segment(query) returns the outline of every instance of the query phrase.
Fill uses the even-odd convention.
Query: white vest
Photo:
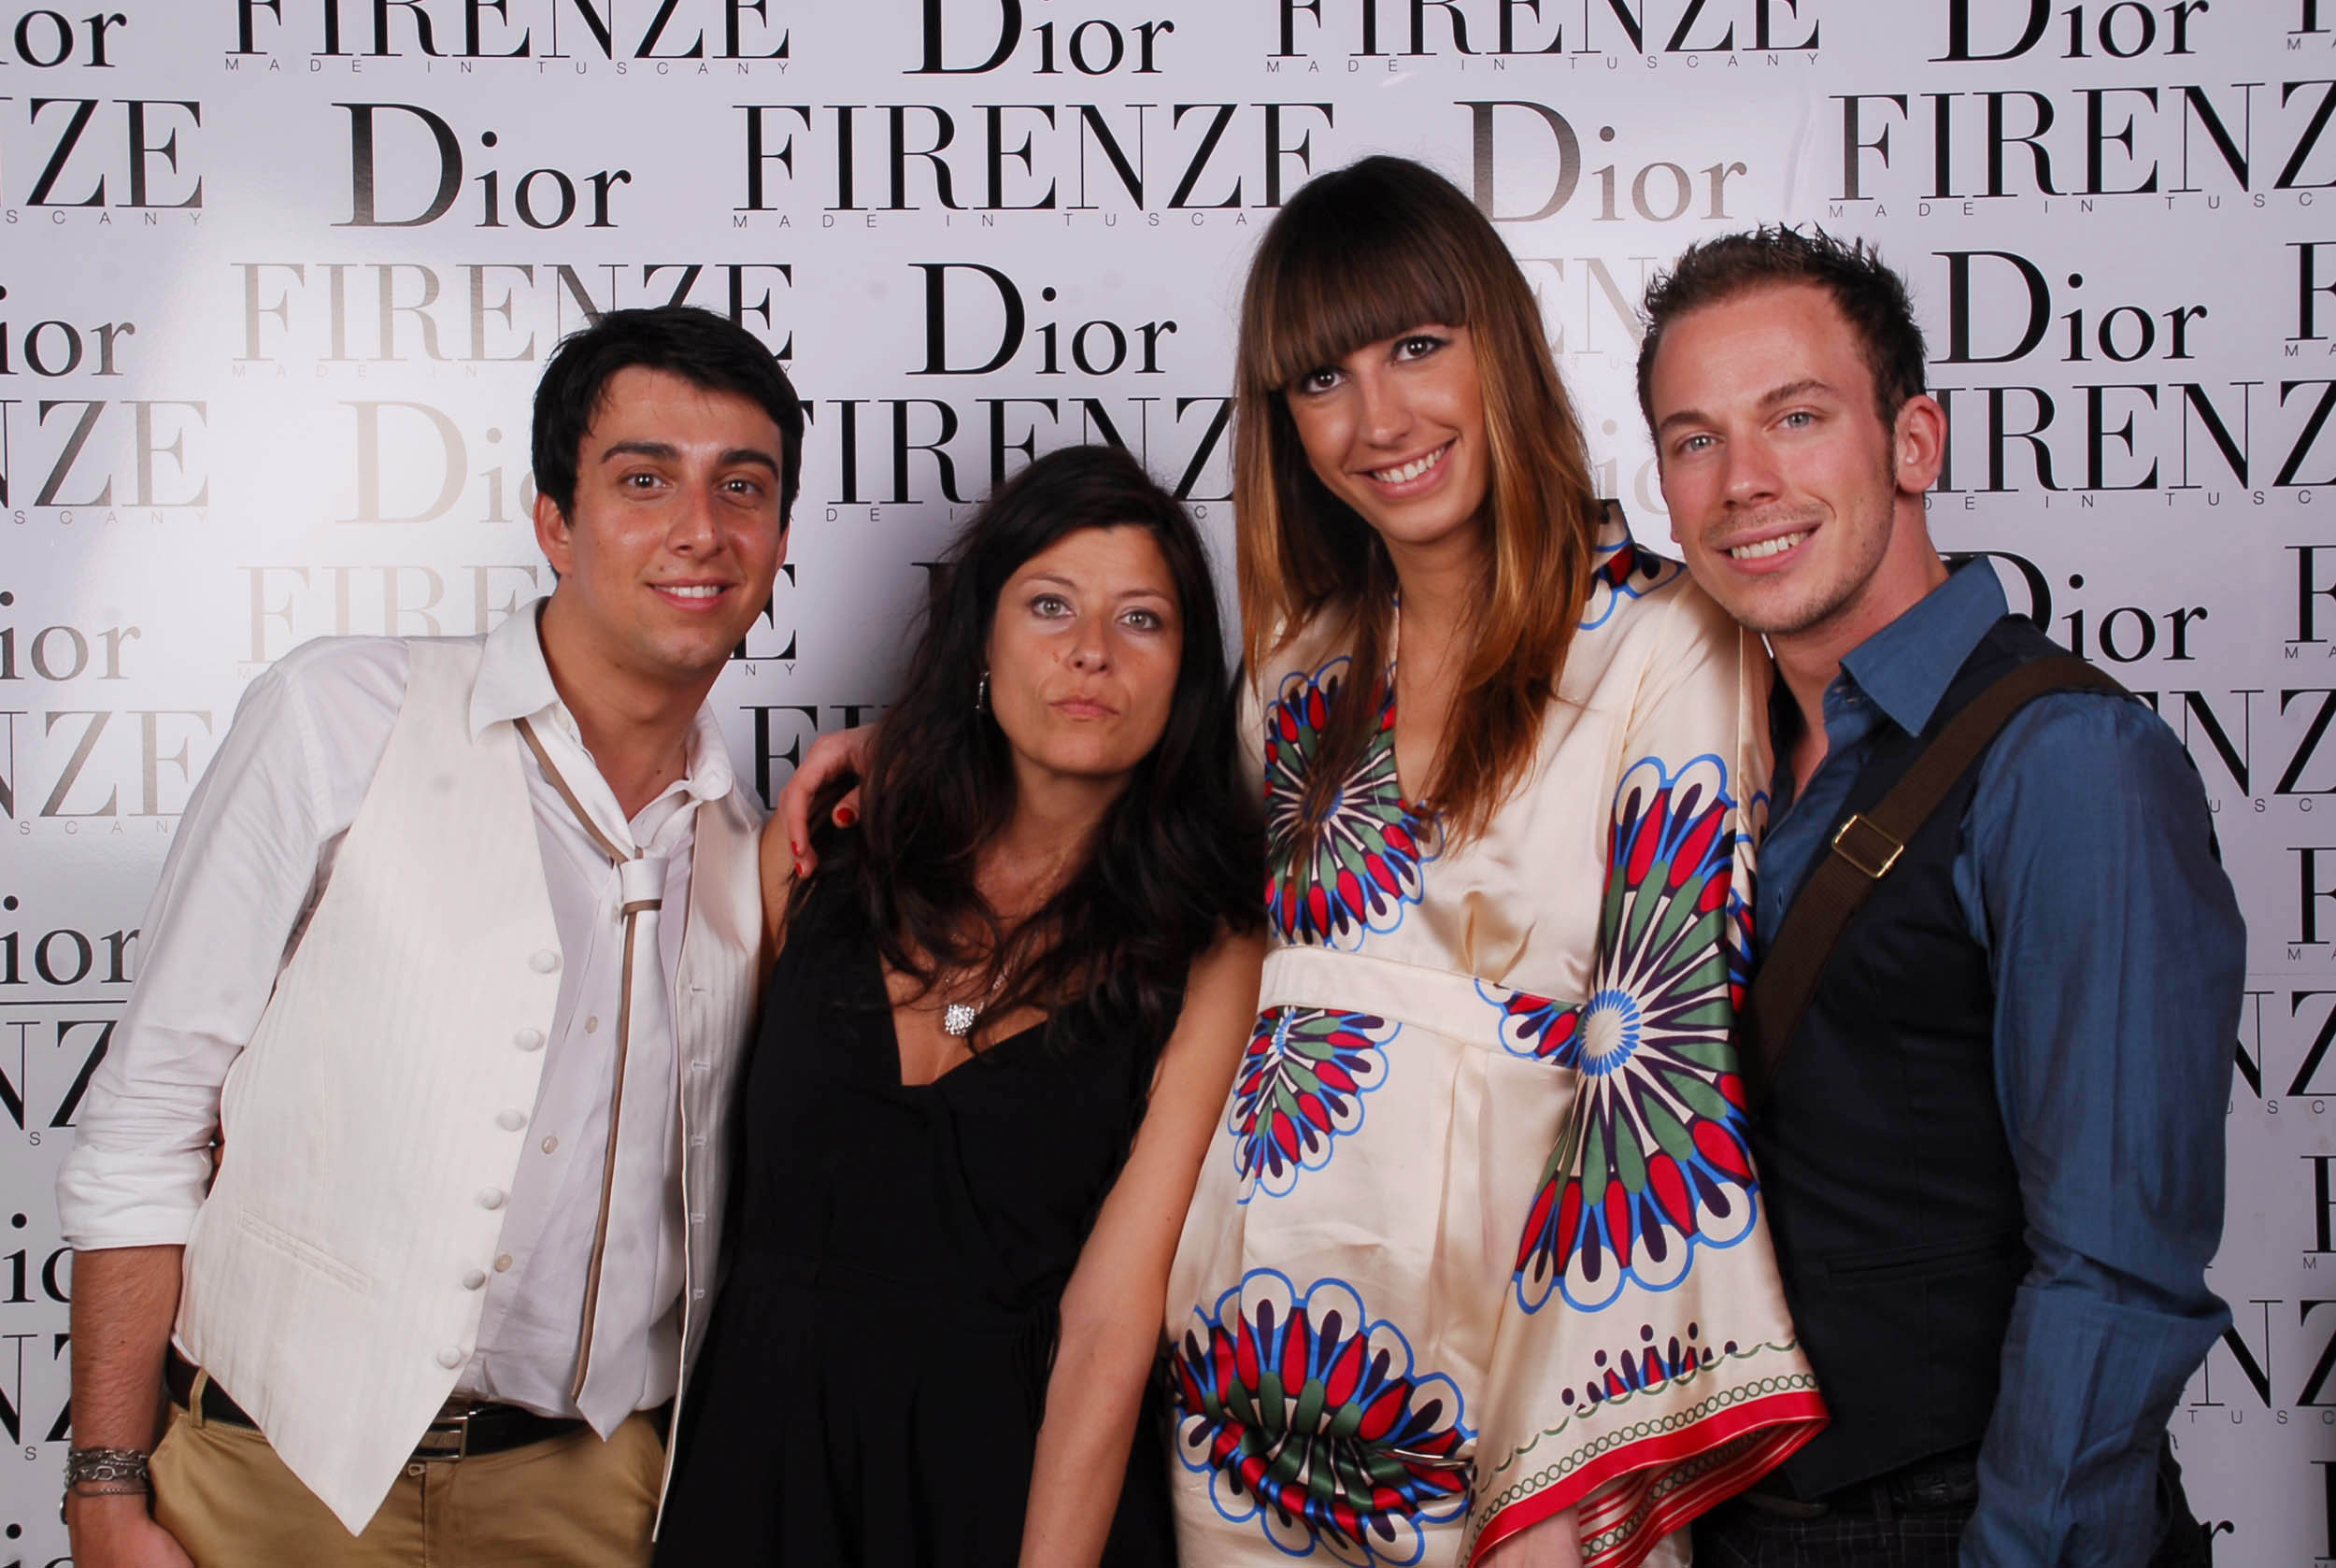
[[[466,715],[484,645],[481,639],[412,640],[410,682],[383,759],[341,847],[325,891],[254,1033],[222,1086],[220,1170],[186,1246],[178,1340],[261,1428],[291,1470],[355,1533],[371,1518],[474,1350],[486,1293],[463,1282],[497,1256],[503,1212],[481,1205],[482,1191],[512,1188],[524,1139],[496,1124],[497,1108],[534,1104],[558,994],[561,954],[516,728],[498,721],[471,741]],[[697,809],[690,899],[674,995],[687,1233],[681,1353],[685,1370],[702,1338],[719,1249],[727,1117],[751,1012],[762,915],[752,816],[736,792]]]

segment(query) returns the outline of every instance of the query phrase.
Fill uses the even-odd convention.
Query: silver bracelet
[[[147,1450],[104,1447],[77,1447],[68,1449],[64,1473],[64,1490],[68,1496],[87,1486],[90,1495],[151,1491]]]

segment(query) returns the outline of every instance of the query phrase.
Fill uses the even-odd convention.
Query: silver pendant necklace
[[[946,1035],[961,1038],[969,1033],[982,1012],[995,997],[1005,976],[1001,973],[993,980],[989,991],[979,1002],[950,1002],[944,1006],[941,1025]],[[1037,885],[1050,885],[1067,862],[1072,851],[1067,848],[1058,855]]]
[[[1004,982],[1002,974],[993,982],[989,993],[979,1003],[951,1002],[943,1010],[942,1026],[944,1033],[952,1037],[962,1037],[969,1033],[980,1014]]]

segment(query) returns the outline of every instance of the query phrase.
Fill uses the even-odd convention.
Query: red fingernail
[[[791,852],[799,863],[802,853],[802,845],[791,838],[790,843]]]
[[[837,826],[848,828],[856,821],[857,814],[855,809],[848,805],[839,805],[833,811],[833,819]]]

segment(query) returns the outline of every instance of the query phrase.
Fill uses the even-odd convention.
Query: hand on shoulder
[[[813,802],[826,786],[844,777],[862,778],[876,727],[871,724],[816,736],[782,791],[766,834],[763,856],[767,897],[769,868],[772,861],[771,830],[776,830],[778,844],[788,851],[791,871],[803,876],[817,866],[817,857],[813,850],[810,814]],[[848,827],[857,820],[861,791],[856,787],[843,795],[830,812],[837,827]]]

